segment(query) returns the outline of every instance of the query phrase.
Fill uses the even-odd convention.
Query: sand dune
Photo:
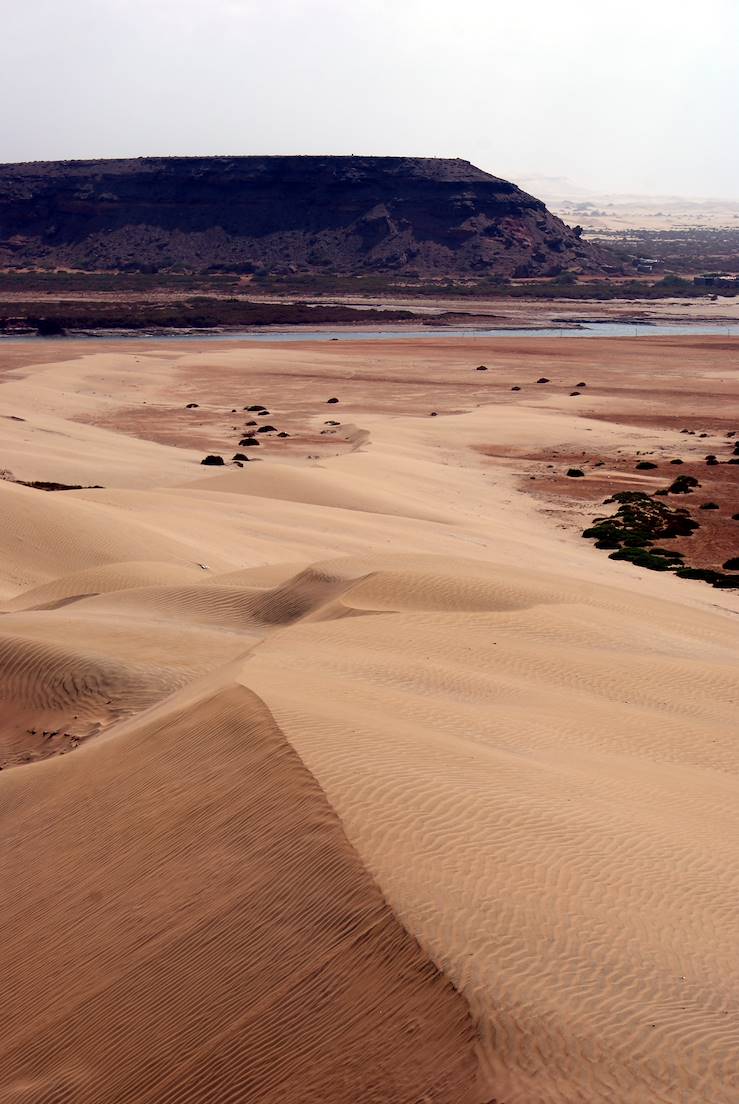
[[[416,496],[399,494],[388,486],[378,488],[377,481],[331,470],[309,469],[255,463],[244,471],[232,471],[192,485],[194,490],[240,493],[271,500],[296,502],[365,512],[431,520],[441,520],[439,514],[421,507]]]
[[[156,532],[144,524],[128,519],[123,523],[111,512],[93,506],[73,493],[47,494],[6,482],[0,482],[0,507],[3,523],[0,533],[0,580],[7,594],[52,580],[62,573],[128,561],[145,559],[193,565],[192,552],[174,538]]]
[[[9,773],[5,783],[4,837],[29,857],[20,865],[7,849],[3,884],[9,892],[3,927],[3,1045],[0,1060],[0,1100],[41,1101],[336,1100],[450,1101],[471,1100],[474,1028],[465,1004],[394,917],[346,840],[335,814],[258,699],[240,686],[223,685],[181,711],[174,699],[168,712],[149,722],[143,720],[67,757]]]
[[[108,564],[100,567],[61,575],[51,581],[23,592],[7,602],[5,607],[7,611],[29,609],[51,608],[83,597],[144,586],[185,584],[199,579],[201,569],[170,564],[162,564],[132,561]]]
[[[410,611],[362,620],[303,625],[263,646],[244,669],[244,679],[271,704],[283,728],[338,810],[349,835],[405,924],[416,933],[467,998],[482,1030],[481,1058],[490,1083],[505,1101],[704,1099],[729,1102],[736,1094],[734,1059],[739,1038],[732,1002],[736,986],[737,809],[736,658],[729,629],[710,642],[682,637],[669,647],[671,616],[661,623],[655,606],[647,605],[651,628],[635,643],[632,623],[595,602],[542,604],[535,578],[529,604],[511,608],[505,591],[496,612]],[[392,593],[376,604],[385,609],[397,604]]]
[[[0,481],[0,816],[2,835],[0,1103],[242,1101],[381,1104],[737,1104],[739,851],[738,596],[610,560],[578,536],[587,506],[573,498],[562,508],[527,494],[527,456],[665,449],[708,450],[673,427],[604,420],[609,408],[692,410],[697,392],[715,384],[725,406],[735,395],[735,342],[523,342],[497,341],[270,346],[85,346],[59,363],[16,353],[0,395],[18,418],[0,431],[9,471],[33,457],[33,478],[71,477],[102,489],[48,493]],[[227,455],[234,413],[259,398],[292,436],[260,447],[260,462],[207,475],[198,462],[203,442]],[[349,443],[320,435],[330,393],[354,427]],[[545,373],[561,388],[510,400],[511,380]],[[209,423],[185,427],[184,401],[207,398]],[[586,373],[590,392],[576,413],[568,403],[570,385]]]

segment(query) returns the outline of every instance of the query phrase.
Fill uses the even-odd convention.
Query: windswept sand
[[[523,339],[256,344],[66,342],[0,345],[0,466],[16,478],[102,486],[52,494],[0,481],[0,707],[1,926],[0,1103],[218,1101],[390,1104],[732,1104],[739,1098],[739,748],[737,732],[739,594],[613,562],[578,535],[603,498],[597,478],[648,487],[655,474],[631,472],[637,451],[699,463],[706,452],[730,455],[732,418],[739,420],[738,341],[717,338],[612,340]],[[253,403],[265,403],[284,440],[265,433],[243,468],[201,468],[204,452],[233,455]],[[568,496],[562,468],[579,455],[589,471]]]

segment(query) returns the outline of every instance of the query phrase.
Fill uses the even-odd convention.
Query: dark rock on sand
[[[201,465],[216,466],[224,465],[224,460],[222,456],[218,455],[209,454],[200,461]]]
[[[584,477],[585,473],[581,469],[571,468],[567,470],[566,475],[573,478],[580,477]]]
[[[687,475],[682,475],[677,477],[674,481],[665,491],[665,493],[678,494],[687,494],[692,492],[692,490],[700,486],[699,481],[694,477]]]

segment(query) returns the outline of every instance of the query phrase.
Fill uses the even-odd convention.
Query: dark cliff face
[[[52,266],[96,269],[157,270],[175,267],[200,272],[216,267],[238,271],[374,273],[553,275],[565,270],[600,273],[612,258],[583,241],[535,199],[508,182],[485,173],[464,161],[449,159],[297,156],[271,157],[154,158],[0,165],[0,266]]]

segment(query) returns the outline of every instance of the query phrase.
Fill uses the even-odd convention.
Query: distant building
[[[707,287],[739,288],[739,274],[735,273],[712,272],[698,275],[694,277],[694,284]]]

